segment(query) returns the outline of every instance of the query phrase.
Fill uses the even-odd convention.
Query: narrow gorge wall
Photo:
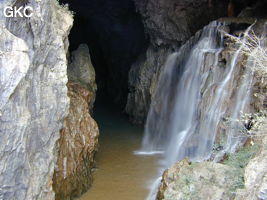
[[[57,1],[53,0],[40,1],[30,0],[24,3],[33,7],[35,14],[30,18],[12,18],[8,19],[3,16],[3,10],[5,6],[13,5],[21,6],[24,2],[12,0],[0,1],[0,103],[0,156],[1,160],[0,165],[0,198],[5,200],[9,199],[32,200],[39,199],[54,200],[54,193],[52,187],[52,179],[57,158],[56,148],[56,142],[59,138],[59,132],[63,125],[64,118],[68,115],[69,99],[67,96],[67,65],[66,54],[68,45],[67,38],[73,21],[71,13],[59,6]]]

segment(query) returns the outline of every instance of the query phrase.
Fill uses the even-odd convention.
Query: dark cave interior
[[[109,102],[115,103],[123,108],[127,100],[128,86],[128,73],[132,64],[137,58],[141,54],[146,50],[148,40],[145,35],[141,17],[136,11],[134,3],[132,0],[78,0],[74,1],[68,0],[61,0],[60,2],[64,4],[69,4],[70,10],[74,11],[74,25],[69,36],[70,44],[70,51],[76,50],[80,43],[86,43],[89,47],[92,63],[96,71],[96,78],[98,89],[97,95],[99,99],[101,97],[110,99]]]

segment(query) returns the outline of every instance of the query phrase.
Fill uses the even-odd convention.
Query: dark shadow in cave
[[[132,0],[61,0],[60,2],[64,4],[68,3],[70,10],[75,11],[74,25],[71,31],[69,39],[70,41],[70,51],[76,50],[80,43],[86,43],[90,50],[91,57],[96,73],[96,79],[98,88],[97,99],[101,98],[110,99],[109,101],[118,104],[122,110],[126,104],[128,89],[128,73],[132,64],[137,58],[141,54],[145,52],[148,42],[144,32],[144,28],[141,20],[141,16],[136,12],[135,6]]]

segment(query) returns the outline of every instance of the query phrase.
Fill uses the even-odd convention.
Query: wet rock
[[[98,139],[99,131],[96,123],[89,113],[90,105],[92,105],[95,98],[95,91],[90,91],[77,83],[69,82],[68,85],[68,94],[70,101],[69,115],[65,119],[63,128],[60,133],[60,138],[58,143],[59,153],[56,170],[55,171],[53,181],[53,185],[56,195],[56,200],[68,200],[79,196],[88,190],[92,183],[92,176],[91,171],[94,166],[94,156],[97,150],[98,144]]]
[[[234,198],[234,192],[237,187],[242,184],[242,180],[240,176],[236,174],[237,172],[235,168],[221,164],[212,162],[192,163],[185,159],[177,163],[169,169],[165,171],[157,198],[159,200],[207,200],[205,199],[216,200],[221,199],[228,200]]]
[[[53,0],[42,1],[28,0],[26,5],[34,7],[34,15],[30,18],[5,18],[3,15],[3,7],[10,5],[15,5],[19,6],[22,2],[13,0],[0,1],[0,91],[1,99],[0,108],[1,112],[0,123],[0,199],[9,200],[32,200],[41,199],[50,200],[54,199],[54,193],[52,187],[52,178],[56,161],[57,155],[55,151],[56,143],[59,137],[59,132],[63,125],[63,121],[68,112],[69,100],[67,96],[67,66],[66,53],[68,44],[67,39],[73,21],[70,13],[65,9],[59,6],[57,1]]]

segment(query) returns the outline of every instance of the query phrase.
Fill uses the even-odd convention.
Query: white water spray
[[[221,125],[226,115],[236,119],[240,116],[240,111],[244,110],[249,101],[249,94],[252,84],[253,73],[249,70],[245,70],[244,78],[239,89],[234,88],[238,85],[236,76],[240,76],[239,71],[236,67],[242,46],[231,56],[231,62],[227,62],[226,67],[222,67],[219,62],[219,56],[223,48],[223,38],[222,34],[219,30],[223,24],[218,22],[213,22],[203,29],[202,33],[197,42],[192,45],[192,40],[186,44],[176,53],[170,55],[160,76],[156,92],[150,108],[145,128],[145,134],[143,142],[142,154],[165,151],[164,168],[169,167],[177,161],[187,157],[194,161],[202,161],[210,158],[212,154],[217,132],[221,131]],[[228,151],[238,144],[238,143],[232,130],[226,130],[226,143],[223,151]],[[156,195],[160,179],[157,179],[147,199],[154,200]]]

